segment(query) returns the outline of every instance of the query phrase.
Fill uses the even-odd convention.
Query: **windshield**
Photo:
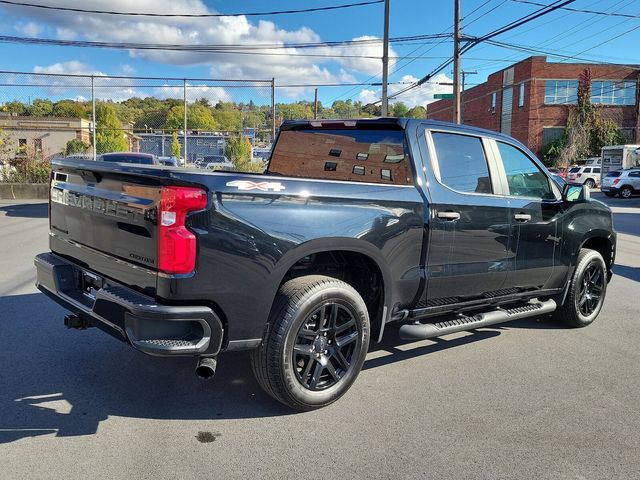
[[[574,167],[569,170],[570,173],[575,173],[579,172],[581,167]]]

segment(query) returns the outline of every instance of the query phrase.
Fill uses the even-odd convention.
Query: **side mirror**
[[[568,184],[570,183],[564,185],[562,193],[562,197],[563,201],[572,203],[581,202],[587,201],[590,197],[590,192],[589,188],[582,184]]]

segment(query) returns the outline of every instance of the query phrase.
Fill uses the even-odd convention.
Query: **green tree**
[[[101,153],[112,152],[118,152],[127,151],[128,147],[124,134],[122,124],[118,118],[114,107],[111,103],[101,102],[96,105],[96,121],[97,125],[96,132],[96,150]]]
[[[196,103],[188,106],[187,111],[187,128],[197,130],[207,130],[211,131],[217,129],[217,125],[212,113],[211,109]],[[165,124],[165,128],[176,130],[182,130],[184,127],[184,105],[175,105],[168,112]]]
[[[52,115],[53,111],[53,106],[54,106],[52,101],[47,99],[34,99],[31,106],[30,111],[31,115],[36,116],[48,116]]]
[[[27,112],[27,106],[21,102],[17,101],[11,101],[5,103],[2,108],[2,112],[7,112],[13,115],[25,115]]]
[[[409,110],[407,106],[402,102],[397,102],[393,105],[392,109],[392,113],[394,117],[406,117]]]
[[[242,128],[242,117],[241,112],[235,109],[214,109],[213,114],[217,127],[219,130],[231,132],[239,132]]]
[[[72,139],[67,142],[64,154],[67,156],[77,153],[87,153],[90,147],[90,145],[78,139]]]
[[[416,106],[408,110],[408,111],[405,116],[411,118],[427,119],[427,111],[425,107],[421,106]]]
[[[52,116],[74,118],[90,118],[90,110],[84,103],[71,100],[63,100],[58,102],[53,105]]]
[[[262,172],[262,166],[256,163],[252,162],[252,151],[251,144],[246,137],[240,135],[229,138],[225,150],[225,155],[234,166],[235,171],[248,172]]]
[[[177,133],[175,130],[172,135],[171,151],[171,155],[178,159],[181,157],[181,146],[179,142]]]

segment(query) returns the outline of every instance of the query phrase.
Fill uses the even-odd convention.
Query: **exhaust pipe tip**
[[[195,372],[198,377],[202,379],[210,379],[215,375],[217,363],[217,359],[210,357],[201,357],[198,362]]]

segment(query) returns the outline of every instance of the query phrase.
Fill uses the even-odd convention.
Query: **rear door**
[[[515,261],[513,270],[508,273],[505,288],[516,288],[520,290],[527,290],[559,287],[558,282],[565,278],[564,267],[556,266],[556,259],[560,252],[562,225],[562,204],[560,191],[536,161],[519,146],[501,141],[492,141],[495,146],[497,164],[502,182],[501,188],[510,205],[510,218],[512,223],[510,244],[515,252]]]
[[[479,136],[458,131],[433,131],[427,131],[426,138],[431,166],[425,170],[428,175],[428,189],[431,197],[429,221],[429,233],[427,261],[425,266],[427,279],[425,301],[426,307],[463,301],[485,294],[497,293],[503,286],[510,266],[509,235],[510,228],[509,205],[505,198],[495,194],[498,186],[494,175],[486,140]]]

